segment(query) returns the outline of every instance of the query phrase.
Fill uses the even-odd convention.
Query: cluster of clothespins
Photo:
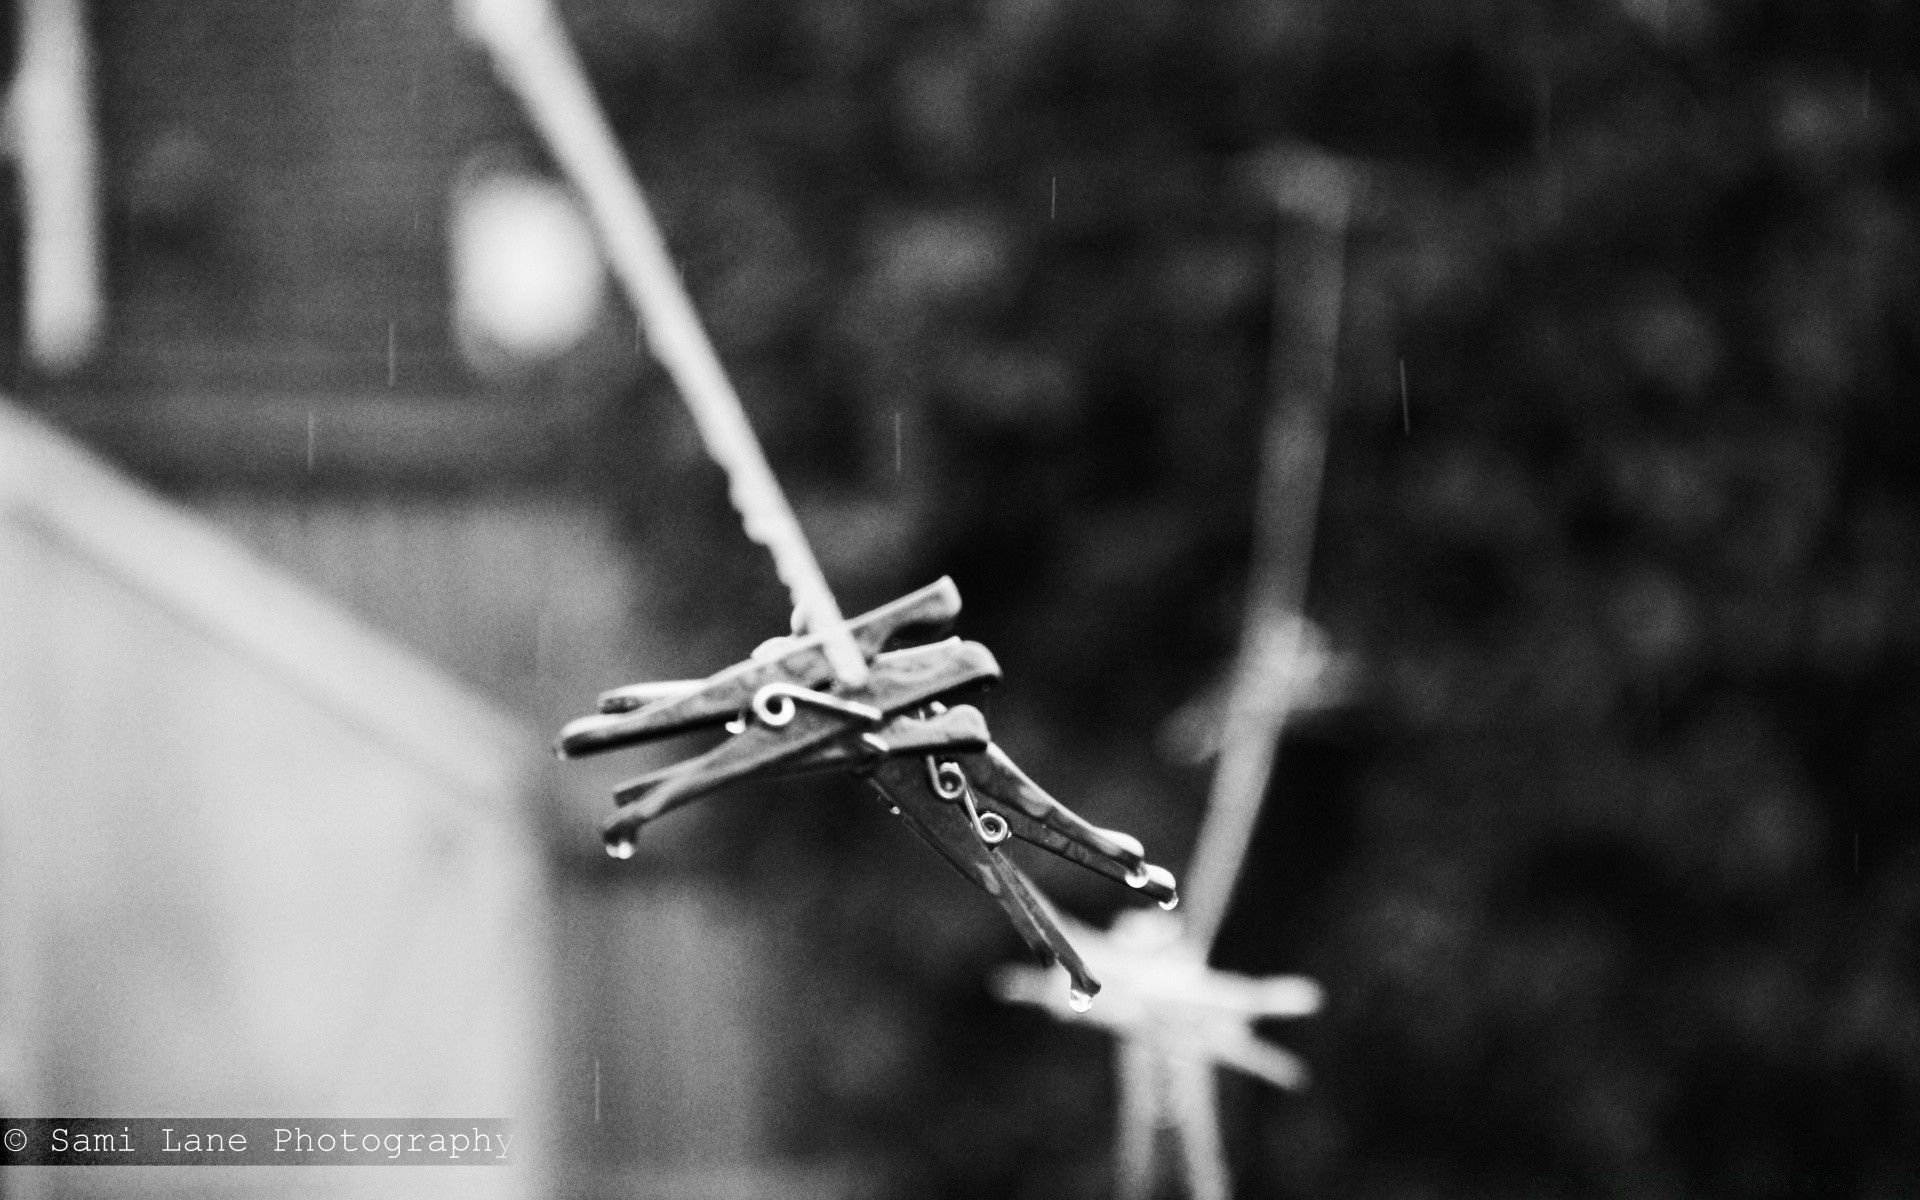
[[[799,634],[765,641],[748,659],[700,680],[639,683],[604,693],[597,714],[571,721],[561,732],[556,748],[564,758],[599,753],[722,723],[731,736],[703,754],[636,778],[615,789],[617,808],[602,830],[610,855],[629,858],[640,827],[677,807],[738,782],[831,770],[846,770],[867,780],[883,802],[953,866],[997,901],[1027,944],[1046,961],[1067,968],[1072,1006],[1083,1011],[1100,987],[1044,899],[1001,848],[1010,837],[1017,837],[1132,887],[1171,910],[1178,900],[1173,874],[1147,861],[1140,841],[1126,834],[1093,826],[1039,787],[992,740],[981,712],[946,700],[999,680],[1000,668],[985,646],[955,637],[934,641],[958,615],[961,599],[951,579],[944,579],[846,622],[869,669],[866,682],[852,687],[838,681],[818,637]]]

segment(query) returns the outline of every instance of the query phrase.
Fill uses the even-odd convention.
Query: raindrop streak
[[[1550,80],[1543,77],[1538,82],[1534,144],[1534,150],[1536,157],[1544,159],[1551,155],[1551,131],[1552,85]]]
[[[1050,195],[1050,213],[1049,218],[1051,222],[1057,219],[1057,175],[1052,177]]]
[[[895,410],[893,422],[894,426],[895,458],[896,476],[902,472],[902,416],[899,410]]]
[[[307,425],[307,469],[310,473],[314,468],[315,442],[315,434],[316,420],[314,410],[310,409],[308,414]]]
[[[1077,987],[1069,987],[1068,1002],[1073,1011],[1084,1013],[1090,1009],[1093,999],[1089,993]]]
[[[594,1070],[594,1124],[599,1124],[601,1120],[601,1075],[600,1060],[596,1057],[593,1062]]]
[[[1545,222],[1557,224],[1560,218],[1560,172],[1552,163],[1552,82],[1543,76],[1539,82],[1534,143],[1535,156],[1544,166],[1539,176],[1538,217]]]
[[[389,321],[388,351],[388,385],[391,389],[396,383],[396,322]]]
[[[1404,357],[1399,362],[1399,371],[1400,393],[1402,403],[1403,433],[1410,436],[1410,412],[1408,400],[1408,389],[1406,368]]]

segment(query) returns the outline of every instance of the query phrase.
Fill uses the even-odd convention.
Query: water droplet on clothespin
[[[1076,986],[1068,988],[1068,1004],[1073,1011],[1083,1013],[1089,1011],[1093,1002],[1092,995]]]
[[[1124,881],[1130,888],[1137,889],[1143,888],[1149,881],[1149,873],[1144,865],[1138,868],[1127,872],[1124,877]]]
[[[610,857],[623,860],[631,858],[635,852],[635,842],[630,839],[623,838],[606,844],[606,852]]]
[[[1164,911],[1170,912],[1175,910],[1179,903],[1179,899],[1178,895],[1173,895],[1164,900],[1160,901],[1158,907]]]

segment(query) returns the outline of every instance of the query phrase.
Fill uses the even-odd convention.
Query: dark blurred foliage
[[[1323,1016],[1276,1033],[1310,1058],[1318,1084],[1298,1098],[1222,1081],[1243,1195],[1905,1195],[1920,1184],[1920,820],[1913,802],[1920,720],[1920,409],[1915,406],[1920,10],[1883,1],[1625,0],[1620,3],[1004,0],[976,3],[568,0],[567,17],[773,457],[850,611],[950,572],[968,600],[961,631],[993,647],[1008,676],[988,708],[999,738],[1040,780],[1096,822],[1132,829],[1177,868],[1199,821],[1206,773],[1155,752],[1167,715],[1216,681],[1232,651],[1249,534],[1279,227],[1248,180],[1251,155],[1302,139],[1362,163],[1371,182],[1352,231],[1335,428],[1310,610],[1364,672],[1355,703],[1292,734],[1218,962],[1244,971],[1309,970],[1330,988]],[[1102,1195],[1111,1097],[1103,1040],[991,1002],[981,977],[1016,948],[993,912],[851,788],[821,783],[738,802],[714,854],[777,913],[792,953],[796,1041],[782,1136],[796,1153],[879,1155],[915,1195]],[[604,443],[647,557],[675,578],[673,619],[712,634],[716,665],[784,625],[784,599],[657,370]],[[1123,897],[1036,863],[1062,903],[1097,919]]]

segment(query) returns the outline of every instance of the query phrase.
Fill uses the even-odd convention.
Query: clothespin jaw
[[[885,719],[926,705],[956,691],[997,681],[1000,667],[984,646],[954,638],[940,643],[882,654],[874,658],[868,681],[860,687],[819,691],[778,680],[762,683],[750,698],[734,735],[706,753],[668,770],[655,780],[639,780],[618,792],[623,805],[601,828],[611,853],[624,858],[639,827],[671,810],[729,784],[774,771],[843,735],[880,734]]]
[[[906,713],[893,717],[874,730],[836,738],[786,760],[772,764],[760,776],[764,778],[787,778],[835,770],[864,775],[884,756],[942,755],[961,754],[983,749],[991,742],[985,721],[979,710],[969,705],[959,705],[925,717]],[[695,768],[699,760],[688,760],[659,769],[619,785],[613,793],[617,806],[636,802],[666,782]]]
[[[935,758],[890,757],[879,762],[867,778],[881,798],[915,833],[969,881],[988,893],[1004,910],[1024,942],[1049,965],[1059,963],[1069,974],[1071,1004],[1083,1011],[1102,987],[1060,926],[1057,917],[1024,874],[998,848],[1010,833],[1007,823],[985,819],[970,795],[960,804],[949,790],[968,788],[964,776],[941,775],[941,765]]]
[[[957,761],[986,807],[1006,820],[1015,836],[1139,890],[1170,911],[1178,902],[1177,884],[1171,872],[1146,861],[1143,844],[1128,834],[1093,826],[1043,790],[995,744],[982,750],[957,756]]]
[[[769,651],[698,681],[630,685],[601,695],[598,714],[570,722],[561,732],[555,747],[561,757],[581,757],[728,721],[746,712],[762,689],[771,683],[816,690],[834,682],[835,675],[818,634],[774,640],[762,648]],[[849,621],[846,627],[869,664],[890,644],[912,634],[944,630],[960,612],[960,597],[950,577],[945,578]]]

